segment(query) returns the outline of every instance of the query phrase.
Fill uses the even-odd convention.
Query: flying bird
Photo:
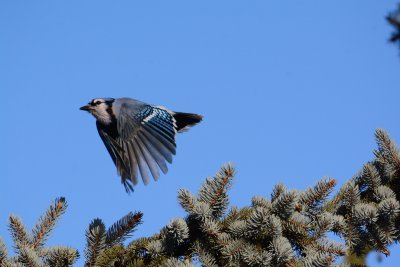
[[[160,174],[159,170],[166,174],[168,170],[166,162],[172,163],[172,158],[176,153],[176,147],[175,138],[176,134],[185,131],[202,120],[202,116],[197,114],[178,112],[171,111],[161,106],[155,106],[130,98],[96,98],[79,109],[90,112],[96,119],[96,124],[98,132],[112,159],[116,167],[122,183],[128,193],[133,192],[133,188],[138,182],[139,173],[145,185],[150,182],[149,170],[154,180],[158,180]]]

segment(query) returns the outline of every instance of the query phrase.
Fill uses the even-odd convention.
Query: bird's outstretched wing
[[[168,170],[166,162],[172,163],[172,159],[176,152],[175,136],[177,132],[181,132],[186,130],[202,120],[202,116],[197,114],[174,112],[160,106],[152,106],[136,100],[126,98],[115,106],[117,129],[116,137],[110,136],[98,123],[97,127],[100,135],[117,168],[119,174],[127,192],[133,191],[133,186],[138,183],[139,172],[144,184],[148,184],[150,180],[149,170],[155,181],[160,177],[159,169],[165,174]]]
[[[172,157],[176,152],[175,133],[176,135],[176,122],[172,112],[162,107],[158,107],[147,105],[134,105],[130,103],[123,103],[120,108],[117,120],[117,125],[118,137],[114,139],[98,126],[98,130],[101,137],[117,168],[117,170],[127,191],[133,191],[133,186],[138,183],[138,171],[145,185],[150,181],[148,170],[156,181],[160,177],[159,168],[165,174],[168,170],[166,162],[172,163]]]
[[[112,159],[117,169],[118,175],[122,177],[128,177],[130,176],[130,170],[128,165],[128,168],[125,164],[125,154],[122,148],[117,142],[114,138],[110,137],[107,133],[101,126],[98,122],[96,124],[98,132]],[[127,192],[133,191],[133,187],[131,183],[125,182],[123,182],[124,185]]]

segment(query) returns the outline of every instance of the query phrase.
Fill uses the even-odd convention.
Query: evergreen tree
[[[388,246],[400,240],[400,152],[396,145],[382,129],[375,133],[378,147],[374,152],[375,158],[364,165],[358,174],[344,184],[335,194],[331,196],[337,181],[333,179],[324,179],[305,190],[290,190],[281,184],[275,185],[269,198],[262,196],[253,196],[250,207],[230,207],[228,194],[235,172],[233,166],[229,164],[221,168],[214,178],[207,178],[196,195],[184,189],[179,191],[178,198],[180,204],[187,214],[184,218],[175,218],[157,233],[150,237],[138,238],[128,243],[124,242],[142,222],[143,214],[139,212],[129,213],[107,229],[101,219],[93,219],[86,232],[85,267],[148,266],[194,266],[195,262],[205,266],[365,266],[366,255],[371,251],[377,251],[387,256],[391,255]],[[33,230],[29,232],[19,218],[14,215],[10,215],[9,228],[14,241],[15,255],[10,257],[3,242],[0,238],[0,266],[52,266],[71,266],[79,256],[77,250],[67,247],[45,247],[45,242],[59,217],[65,212],[67,204],[64,198],[58,198],[38,221]]]
[[[397,10],[394,11],[389,14],[386,18],[389,23],[395,28],[395,30],[392,35],[390,39],[391,42],[396,42],[400,44],[400,5],[399,3]]]
[[[399,241],[400,218],[399,214],[400,182],[400,153],[397,147],[383,130],[376,130],[378,148],[374,153],[376,158],[365,164],[359,173],[343,185],[333,197],[329,198],[336,183],[334,179],[323,179],[314,186],[303,191],[289,190],[280,183],[273,189],[270,199],[260,196],[253,197],[251,206],[242,208],[234,207],[229,208],[229,199],[227,193],[230,187],[235,171],[232,165],[227,165],[213,178],[207,178],[196,196],[186,190],[179,190],[178,197],[180,204],[187,213],[186,218],[175,218],[158,233],[150,237],[137,239],[125,246],[118,244],[105,248],[95,261],[95,266],[193,266],[193,259],[197,259],[205,266],[334,266],[339,256],[346,256],[341,266],[365,266],[366,255],[373,250],[389,255],[388,245]],[[332,233],[343,241],[339,242],[332,239]],[[96,240],[105,234],[99,233]]]
[[[45,242],[56,225],[57,221],[66,210],[67,206],[67,203],[63,197],[56,199],[44,214],[38,220],[32,231],[28,231],[20,218],[14,215],[9,216],[9,229],[14,242],[15,256],[9,256],[5,245],[0,237],[0,267],[18,267],[22,266],[37,267],[51,266],[52,267],[66,267],[71,266],[79,256],[78,250],[65,246],[45,247]]]

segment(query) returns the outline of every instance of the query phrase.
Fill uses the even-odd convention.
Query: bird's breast
[[[107,133],[107,135],[108,135],[114,139],[118,138],[119,136],[117,125],[117,122],[115,121],[110,122],[112,123],[105,124],[99,121],[97,121],[98,127],[102,129],[103,131]]]

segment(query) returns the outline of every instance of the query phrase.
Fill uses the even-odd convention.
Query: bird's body
[[[155,180],[159,178],[159,169],[165,174],[168,170],[166,162],[172,163],[172,157],[176,152],[176,148],[175,137],[176,133],[184,131],[202,120],[201,115],[171,111],[161,106],[153,106],[137,100],[129,98],[99,98],[93,100],[81,109],[90,112],[96,119],[97,130],[111,157],[115,165],[127,192],[133,191],[133,186],[138,183],[138,172],[146,185],[150,180],[148,169]]]

